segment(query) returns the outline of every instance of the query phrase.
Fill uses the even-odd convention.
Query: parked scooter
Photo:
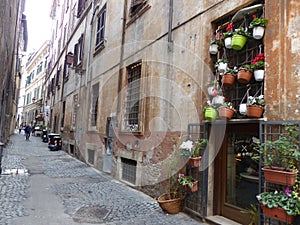
[[[48,137],[47,130],[45,129],[43,129],[41,137],[42,137],[42,141],[45,143],[48,142]]]

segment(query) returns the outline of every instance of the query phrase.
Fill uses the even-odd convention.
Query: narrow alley
[[[105,174],[101,173],[72,157],[63,151],[49,151],[46,143],[42,142],[40,137],[30,137],[30,141],[26,141],[24,135],[20,134],[15,134],[11,136],[9,144],[3,149],[2,168],[2,174],[0,178],[0,224],[17,225],[64,225],[87,224],[134,224],[138,225],[145,224],[192,224],[205,224],[191,218],[187,215],[183,213],[172,215],[165,214],[161,209],[154,199],[140,192],[125,185]]]

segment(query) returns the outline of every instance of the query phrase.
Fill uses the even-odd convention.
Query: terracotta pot
[[[222,78],[222,82],[224,86],[233,86],[235,82],[236,78],[237,77],[231,74],[224,74]]]
[[[196,192],[198,189],[198,181],[194,181],[193,183],[194,183],[193,187],[191,188],[187,185],[185,185],[185,189],[190,192]]]
[[[260,118],[262,115],[263,111],[263,107],[258,105],[248,105],[247,108],[247,116],[253,118]]]
[[[219,116],[221,118],[227,118],[225,119],[230,120],[233,116],[235,112],[233,109],[223,106],[222,106],[218,108]]]
[[[289,215],[288,215],[284,209],[280,207],[274,208],[269,208],[266,206],[264,206],[260,201],[260,205],[262,209],[264,216],[270,217],[275,219],[278,220],[285,222],[289,224],[293,223],[295,216]]]
[[[286,185],[291,186],[295,185],[296,182],[297,172],[292,172],[284,171],[284,169],[282,168],[275,168],[265,167],[261,169],[264,173],[264,176],[266,181],[272,183]]]
[[[183,197],[176,198],[172,198],[174,195],[174,193],[170,193],[171,197],[171,199],[168,198],[168,194],[164,194],[157,198],[157,201],[164,212],[171,214],[176,214],[180,212],[181,210]]]
[[[200,167],[201,157],[200,155],[199,157],[194,157],[188,159],[190,160],[186,163],[192,167]]]
[[[238,71],[237,78],[238,82],[244,84],[245,84],[249,83],[252,77],[253,73],[250,71],[246,71],[245,69],[241,69]]]

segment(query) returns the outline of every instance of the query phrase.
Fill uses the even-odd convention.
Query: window
[[[87,0],[78,0],[78,7],[77,12],[77,16],[79,19],[82,14],[86,6],[86,4]]]
[[[104,43],[105,26],[106,14],[106,4],[101,10],[98,16],[97,26],[96,37],[96,49],[101,45],[105,44]]]
[[[60,66],[57,72],[56,79],[56,81],[55,86],[59,89],[60,88],[60,84],[61,70],[61,66]]]
[[[135,14],[136,13],[142,9],[142,7],[146,1],[144,0],[131,0],[131,6],[130,10],[131,14]]]
[[[63,105],[61,119],[61,127],[64,127],[64,123],[65,113],[66,103],[64,100]]]
[[[99,83],[98,83],[92,86],[92,101],[91,118],[91,126],[96,126],[97,120],[98,105],[99,93]]]
[[[136,177],[137,161],[125,158],[121,158],[122,168],[122,179],[131,183],[134,184],[136,183]]]
[[[80,65],[82,60],[83,54],[83,33],[79,39],[77,44],[75,44],[74,49],[74,58],[73,62],[74,66],[76,66]]]
[[[139,114],[140,98],[140,89],[141,67],[141,62],[128,66],[127,70],[128,74],[127,81],[127,88],[126,105],[125,120],[126,130],[133,131],[138,131]]]

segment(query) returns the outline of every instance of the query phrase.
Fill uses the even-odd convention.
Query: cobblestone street
[[[180,225],[187,224],[195,225],[204,224],[191,218],[185,214],[181,213],[174,215],[164,214],[154,199],[115,180],[105,174],[100,173],[92,168],[72,157],[62,151],[49,151],[46,143],[43,143],[39,137],[31,137],[29,142],[25,141],[25,137],[21,134],[14,134],[10,139],[9,144],[3,149],[2,170],[2,174],[0,178],[0,224],[19,225],[58,225],[93,224],[133,224],[137,225],[148,224],[176,224]]]

